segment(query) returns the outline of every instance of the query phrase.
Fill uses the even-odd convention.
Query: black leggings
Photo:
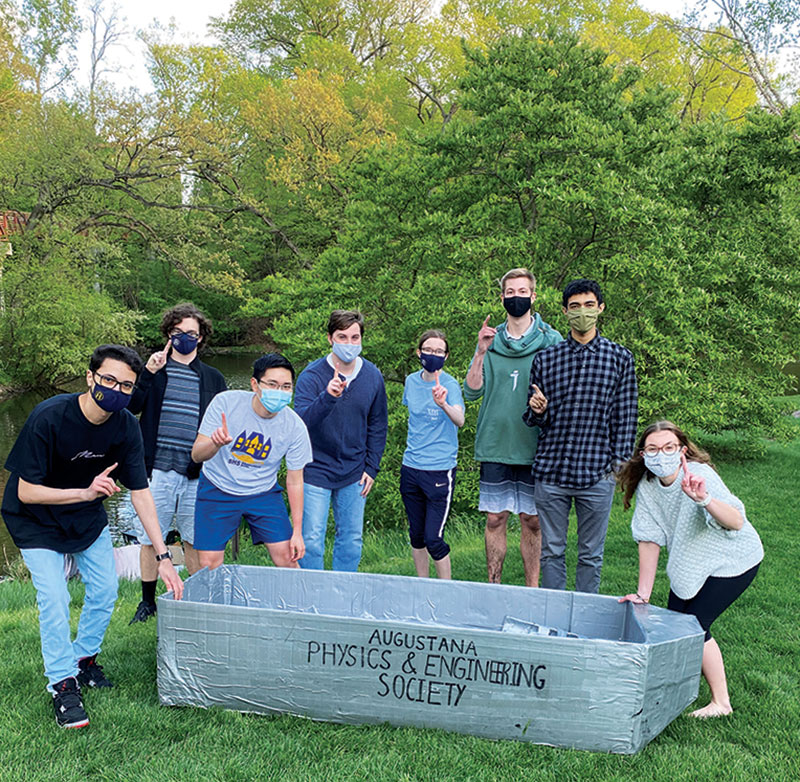
[[[687,600],[677,597],[670,589],[667,608],[674,611],[694,615],[705,632],[705,642],[711,639],[710,627],[713,622],[741,595],[754,579],[761,563],[739,575],[732,577],[709,577],[695,596]]]

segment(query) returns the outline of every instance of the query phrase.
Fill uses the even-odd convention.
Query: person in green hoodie
[[[483,398],[478,417],[474,457],[480,464],[479,510],[487,513],[485,542],[489,583],[500,583],[507,546],[507,523],[510,513],[519,514],[521,526],[520,547],[527,586],[538,586],[541,548],[541,532],[533,495],[534,491],[531,469],[537,445],[538,429],[527,428],[517,413],[527,406],[527,379],[535,353],[562,340],[562,336],[531,310],[536,297],[534,275],[524,267],[507,271],[500,282],[502,302],[508,314],[505,322],[496,327],[489,326],[489,315],[479,330],[477,348],[464,382],[464,400],[471,401]]]

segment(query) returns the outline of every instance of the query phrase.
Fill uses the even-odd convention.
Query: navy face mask
[[[131,398],[131,394],[126,394],[116,389],[106,388],[97,384],[94,384],[91,391],[91,395],[93,399],[101,409],[107,412],[112,413],[119,411],[127,407]]]
[[[419,360],[424,370],[430,373],[434,373],[442,368],[445,362],[445,356],[439,356],[432,354],[428,354],[421,352],[419,356]]]
[[[174,349],[183,355],[187,355],[196,349],[199,339],[191,336],[185,333],[181,333],[171,337],[171,342]]]
[[[508,314],[514,317],[521,317],[531,310],[532,304],[531,296],[518,296],[503,297],[503,304]]]

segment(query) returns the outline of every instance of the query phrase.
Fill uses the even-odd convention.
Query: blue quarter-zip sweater
[[[386,441],[388,423],[386,394],[382,374],[374,364],[365,359],[355,379],[348,383],[346,390],[337,398],[327,393],[326,388],[332,376],[332,370],[326,356],[309,364],[300,374],[296,383],[294,407],[307,426],[313,448],[313,461],[304,468],[304,482],[326,489],[338,489],[359,481],[365,471],[374,479],[378,472]]]

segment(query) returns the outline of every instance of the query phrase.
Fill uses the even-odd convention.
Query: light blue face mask
[[[277,413],[291,403],[292,399],[292,392],[288,391],[283,391],[279,389],[262,389],[260,400],[263,406],[271,413]]]
[[[346,364],[350,364],[360,354],[362,347],[360,344],[346,344],[334,342],[332,344],[332,351],[340,360]]]
[[[657,477],[664,478],[671,476],[677,471],[681,463],[681,452],[679,449],[676,453],[667,455],[661,452],[654,456],[649,456],[644,453],[644,462],[647,469]]]

